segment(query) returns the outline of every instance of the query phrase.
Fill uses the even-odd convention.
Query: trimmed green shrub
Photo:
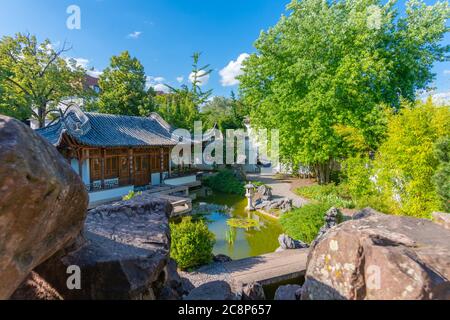
[[[232,171],[227,169],[219,171],[216,175],[206,177],[203,180],[203,184],[208,187],[216,191],[230,194],[245,195],[245,183],[236,178]]]
[[[209,231],[207,224],[202,220],[194,222],[192,221],[191,216],[183,219],[180,223],[170,223],[171,233],[171,247],[170,252],[171,258],[173,258],[181,269],[186,269],[210,263],[212,259],[212,252],[215,242],[215,237],[213,233]]]
[[[280,219],[280,222],[286,234],[293,238],[307,243],[311,243],[317,235],[320,229],[325,224],[324,218],[325,214],[330,208],[329,204],[320,203],[318,204],[309,204],[297,209],[295,209],[282,215]]]

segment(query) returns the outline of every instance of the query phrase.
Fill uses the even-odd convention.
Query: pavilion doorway
[[[134,158],[134,182],[135,186],[145,186],[150,184],[151,182],[149,159],[148,155],[135,155]]]

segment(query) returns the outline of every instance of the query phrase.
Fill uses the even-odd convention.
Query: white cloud
[[[165,78],[160,76],[156,77],[152,76],[147,76],[146,78],[148,86],[149,85],[155,85],[159,83],[163,83],[165,80]]]
[[[147,79],[146,84],[147,88],[152,87],[153,87],[155,91],[161,91],[167,93],[171,90],[163,83],[167,80],[165,78],[160,76],[156,77],[152,76],[147,76]]]
[[[74,63],[76,67],[80,67],[85,70],[88,70],[90,61],[88,59],[79,57],[78,58],[72,57],[66,57],[64,58],[69,67],[72,67],[73,62]]]
[[[201,71],[197,72],[197,81],[199,86],[202,86],[207,84],[209,80],[210,76],[210,74],[206,74],[206,72],[204,71]],[[192,82],[194,82],[194,78],[195,74],[193,71],[189,76],[189,80]]]
[[[81,67],[84,69],[87,69],[90,61],[88,59],[82,58],[71,58],[71,59],[75,60],[76,64],[76,66]]]
[[[177,77],[176,79],[178,83],[182,83],[184,81],[184,77],[182,76]]]
[[[167,93],[171,90],[164,84],[160,83],[153,86],[153,87],[155,91],[160,91],[166,93]]]
[[[94,68],[91,68],[89,67],[90,61],[89,59],[78,57],[79,58],[69,57],[65,58],[65,59],[67,63],[71,63],[71,61],[74,61],[76,66],[79,67],[83,68],[89,76],[91,76],[97,78],[102,74],[103,74],[103,71],[98,70]]]
[[[127,36],[130,38],[134,39],[138,39],[142,33],[141,31],[135,31],[131,33]]]
[[[221,77],[221,82],[222,86],[233,86],[239,84],[239,80],[235,78],[243,74],[242,68],[242,64],[249,56],[249,54],[245,53],[241,53],[243,54],[240,54],[236,61],[230,61],[228,65],[221,70],[220,69],[219,73]]]
[[[431,94],[432,100],[434,104],[439,105],[450,105],[450,91],[446,92],[435,93]]]
[[[58,41],[54,43],[49,43],[46,45],[47,53],[52,53],[52,51],[56,51],[58,47],[62,46],[61,45],[60,41]]]
[[[164,82],[165,80],[165,78],[163,77],[155,77],[154,80],[155,82],[160,83]]]
[[[86,73],[91,76],[97,78],[101,77],[99,76],[103,74],[103,71],[98,70],[94,69],[95,70],[87,70],[87,72]]]
[[[443,73],[446,75],[450,75],[450,70],[447,69],[446,71],[445,69]]]

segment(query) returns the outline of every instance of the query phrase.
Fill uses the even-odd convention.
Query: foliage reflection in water
[[[209,229],[216,235],[216,243],[214,247],[214,254],[224,254],[234,259],[239,259],[273,252],[279,247],[278,240],[278,236],[283,233],[280,224],[276,220],[268,218],[256,212],[249,212],[245,209],[247,205],[247,199],[235,195],[223,194],[217,194],[204,198],[200,198],[197,202],[197,212],[202,212],[196,217],[205,219],[208,223]],[[229,226],[227,222],[230,219],[244,219],[241,221],[250,221],[254,220],[258,222],[256,227],[246,228],[238,228]]]

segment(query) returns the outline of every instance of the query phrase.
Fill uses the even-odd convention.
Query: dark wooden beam
[[[105,187],[105,163],[106,153],[106,149],[101,149],[101,185],[103,190]]]
[[[83,153],[83,149],[80,149],[78,152],[79,155],[78,160],[78,165],[79,175],[82,181],[83,179],[83,159],[84,161]]]
[[[133,149],[131,148],[130,147],[128,151],[129,165],[129,181],[130,185],[132,185],[134,184],[133,173],[134,160],[133,153]]]
[[[164,168],[164,149],[162,148],[160,148],[160,181],[161,185],[163,183],[163,179],[164,175],[163,176]]]

